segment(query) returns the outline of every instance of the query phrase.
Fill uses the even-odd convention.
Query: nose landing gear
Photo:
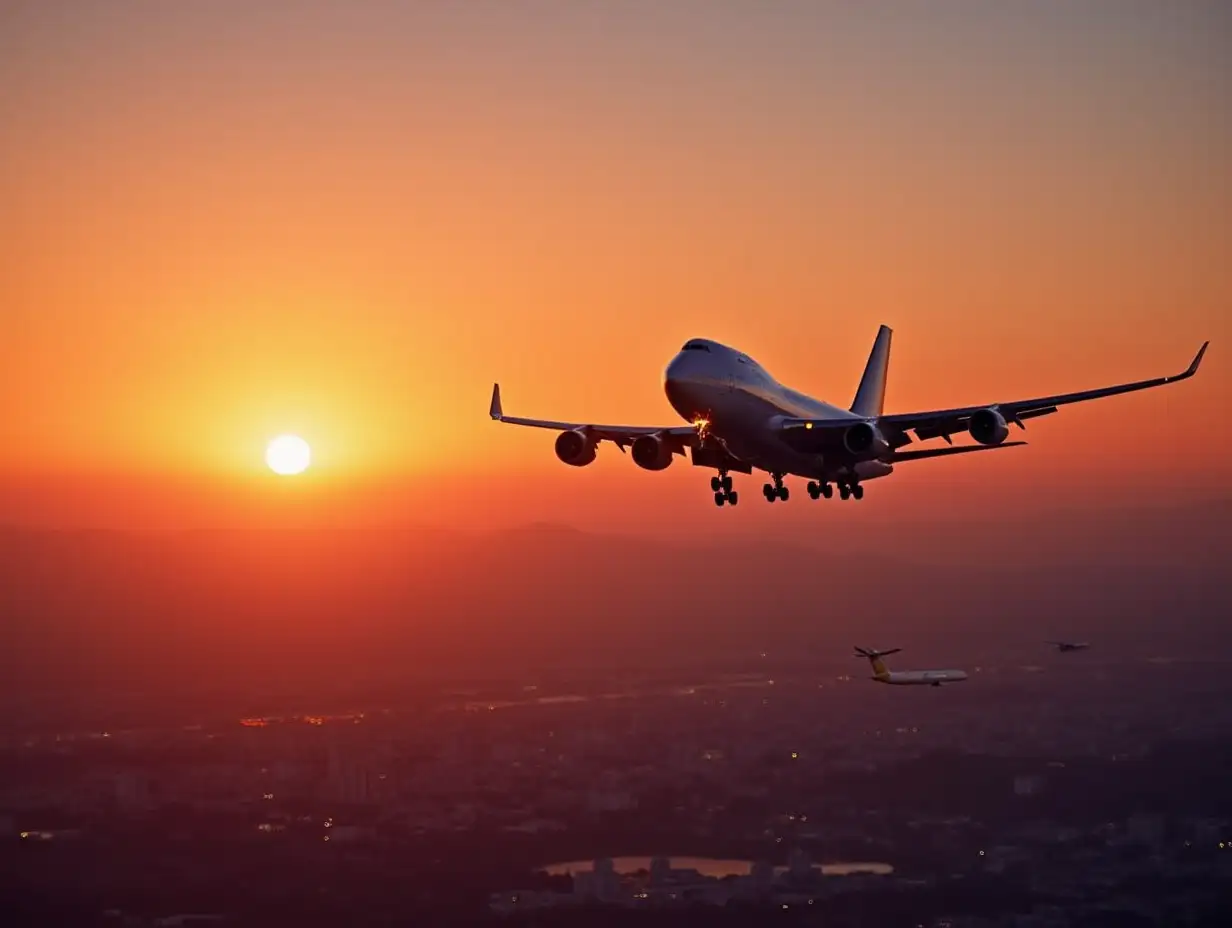
[[[715,506],[722,507],[725,503],[734,507],[738,502],[738,492],[733,490],[732,478],[725,472],[721,472],[720,475],[711,478],[711,489],[714,493]]]

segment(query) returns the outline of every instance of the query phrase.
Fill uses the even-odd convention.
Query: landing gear
[[[823,496],[828,499],[832,497],[834,491],[832,486],[828,483],[822,482],[810,481],[807,486],[807,491],[810,497],[815,500]]]
[[[838,485],[840,498],[844,500],[851,498],[858,500],[862,499],[864,495],[864,488],[857,482],[843,482]]]
[[[725,503],[734,506],[738,504],[738,493],[732,489],[732,478],[724,472],[712,478],[710,483],[716,506],[722,507]]]
[[[786,502],[789,498],[789,491],[787,487],[783,485],[782,479],[783,475],[775,473],[771,475],[773,482],[764,484],[763,493],[768,502],[773,502],[777,499]]]

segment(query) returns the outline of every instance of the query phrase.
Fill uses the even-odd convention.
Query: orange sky
[[[913,464],[870,488],[864,511],[919,514],[1064,499],[1217,495],[1232,477],[1232,439],[1220,424],[1232,384],[1224,353],[1232,338],[1232,14],[1221,4],[1189,4],[1183,13],[1127,0],[1073,10],[1020,5],[904,4],[896,16],[816,3],[763,8],[732,2],[574,4],[90,3],[6,4],[0,35],[0,521],[146,526],[293,517],[464,523],[584,518],[630,526],[662,518],[714,521],[704,472],[680,466],[649,475],[607,446],[594,467],[575,471],[554,460],[551,434],[497,426],[485,416],[492,379],[501,380],[508,412],[587,421],[675,424],[661,389],[661,368],[690,335],[734,342],[795,388],[847,403],[879,322],[897,329],[888,403],[893,412],[1012,398],[1180,371],[1204,338],[1214,341],[1199,378],[1180,386],[1075,408],[1031,426],[1032,447],[968,461]],[[289,430],[311,441],[318,466],[294,486],[263,473],[264,441]],[[789,517],[749,504],[724,519],[827,519],[793,500]]]

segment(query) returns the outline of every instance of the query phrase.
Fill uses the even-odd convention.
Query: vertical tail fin
[[[885,656],[896,653],[901,649],[896,648],[885,651],[855,647],[856,657],[862,657],[868,660],[875,676],[879,678],[889,676],[889,671],[883,660]]]
[[[892,329],[882,324],[877,335],[850,411],[862,417],[874,417],[882,414],[889,365],[892,334]]]

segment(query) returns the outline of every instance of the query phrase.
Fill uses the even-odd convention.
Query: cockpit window
[[[701,342],[692,341],[685,344],[682,350],[696,350],[709,352],[710,350],[709,346]]]

